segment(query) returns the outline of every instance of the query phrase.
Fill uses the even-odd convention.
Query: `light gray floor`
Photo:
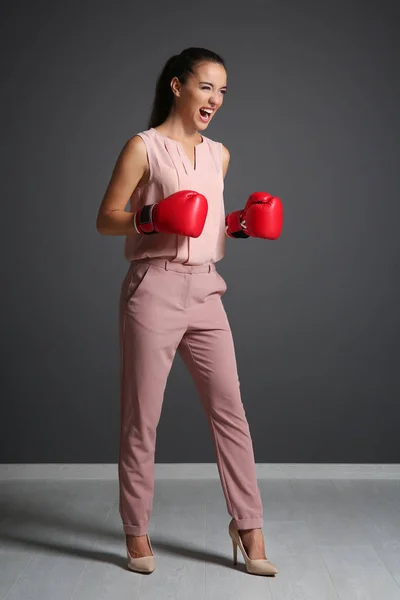
[[[150,575],[141,575],[127,570],[124,537],[118,509],[118,486],[116,480],[0,480],[0,600],[17,600],[162,600],[256,600],[260,599],[289,600],[400,600],[400,480],[297,479],[258,479],[264,506],[264,533],[267,555],[280,571],[275,577],[247,575],[240,551],[238,567],[233,567],[232,546],[227,530],[229,519],[219,480],[156,480],[153,510],[149,531],[157,563],[157,569]]]

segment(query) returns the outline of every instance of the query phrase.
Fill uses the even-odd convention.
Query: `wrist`
[[[244,209],[235,211],[234,211],[226,215],[225,222],[225,232],[228,237],[239,238],[247,238],[250,236],[244,231],[245,226],[244,213]]]
[[[138,211],[134,213],[132,219],[134,228],[138,234],[146,235],[150,234],[157,233],[153,220],[153,214],[154,208],[156,204],[150,204],[143,207]]]

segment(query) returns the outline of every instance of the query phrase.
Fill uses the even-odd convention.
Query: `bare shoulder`
[[[127,164],[134,165],[136,170],[143,176],[145,177],[149,169],[146,145],[144,140],[140,135],[136,134],[127,140],[121,152],[120,159],[122,158]]]
[[[101,215],[114,210],[124,210],[129,200],[137,186],[143,184],[147,179],[149,170],[145,143],[139,135],[135,135],[125,141],[117,159],[101,204],[99,211],[99,219]]]
[[[136,134],[127,140],[125,144],[124,149],[128,154],[132,154],[139,158],[142,157],[146,157],[146,145],[143,139],[140,135]]]
[[[222,143],[222,154],[223,172],[223,176],[225,177],[229,165],[230,159],[230,153],[226,146],[225,147]]]

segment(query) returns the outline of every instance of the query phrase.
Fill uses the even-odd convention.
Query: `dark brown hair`
[[[175,55],[169,58],[165,64],[158,78],[156,85],[155,97],[153,103],[151,115],[148,124],[148,128],[156,127],[165,121],[169,114],[174,102],[174,95],[170,86],[171,80],[176,76],[183,85],[190,74],[194,74],[194,70],[197,64],[202,62],[209,61],[221,64],[225,69],[225,63],[222,57],[215,53],[204,48],[190,47],[182,51],[179,55]]]

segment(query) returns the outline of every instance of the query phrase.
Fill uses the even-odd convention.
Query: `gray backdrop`
[[[284,229],[279,241],[227,239],[225,257],[217,266],[229,286],[223,299],[234,335],[243,401],[251,429],[257,462],[400,462],[400,446],[398,433],[400,388],[399,299],[399,10],[395,2],[301,1],[228,3],[147,3],[99,1],[35,2],[6,0],[2,6],[2,103],[1,188],[2,342],[1,463],[116,462],[118,454],[118,303],[120,287],[128,267],[123,255],[123,237],[101,236],[94,227],[97,211],[117,157],[127,138],[146,128],[157,76],[166,59],[188,46],[203,46],[221,54],[227,62],[228,90],[224,105],[204,135],[226,144],[232,155],[225,185],[226,212],[242,208],[251,192],[263,189],[281,197],[285,211]],[[156,462],[215,462],[210,432],[192,381],[177,354],[168,382],[157,437]]]

